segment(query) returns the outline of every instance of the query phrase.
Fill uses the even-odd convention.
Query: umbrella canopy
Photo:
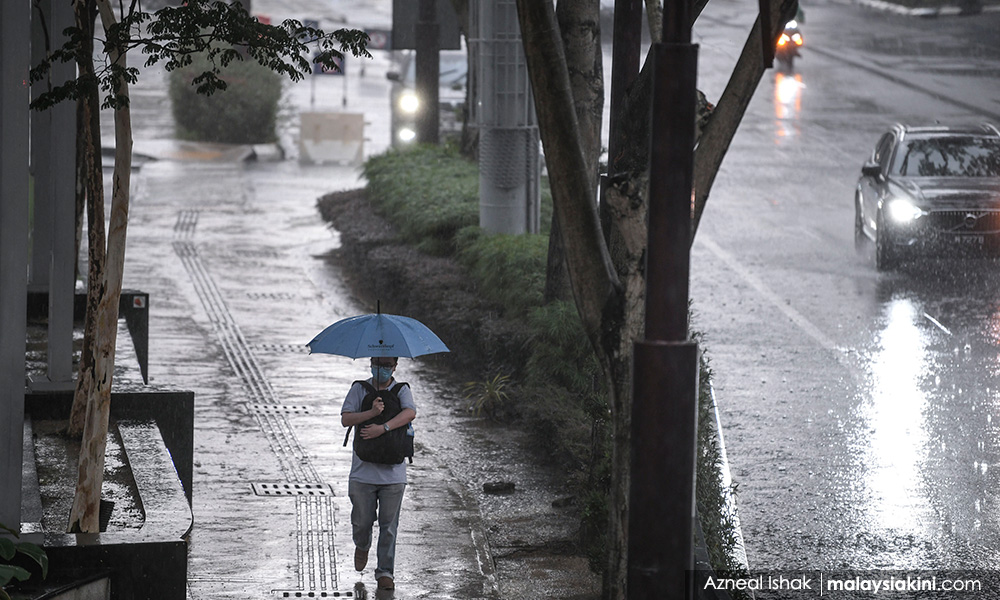
[[[366,357],[414,357],[423,355],[450,351],[446,345],[428,328],[417,320],[403,316],[384,314],[380,312],[347,318],[330,325],[307,344],[311,353],[325,353],[345,356],[353,358]]]

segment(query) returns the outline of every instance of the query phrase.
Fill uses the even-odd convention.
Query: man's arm
[[[405,426],[415,418],[416,414],[415,410],[410,408],[403,408],[400,413],[385,423],[392,430]],[[381,424],[370,424],[360,430],[362,439],[372,439],[386,433],[385,426]]]
[[[371,410],[360,412],[346,412],[342,413],[342,426],[349,427],[360,424],[377,416],[382,412],[384,405],[381,400],[376,399]]]

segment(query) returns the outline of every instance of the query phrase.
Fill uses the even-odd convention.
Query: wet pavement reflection
[[[871,356],[868,380],[870,399],[859,408],[871,431],[855,441],[866,453],[866,482],[871,493],[870,516],[879,526],[924,534],[936,532],[953,545],[952,566],[992,566],[995,556],[994,544],[1000,535],[997,519],[998,482],[995,469],[1000,451],[1000,436],[996,426],[1000,389],[997,362],[1000,355],[996,327],[1000,306],[1000,281],[994,260],[973,258],[966,260],[931,260],[911,263],[879,285],[882,313],[875,349]]]

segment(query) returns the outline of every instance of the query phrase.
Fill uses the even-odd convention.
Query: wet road
[[[894,122],[1000,121],[1000,39],[1000,13],[931,19],[895,15],[845,3],[806,3],[805,48],[793,74],[766,73],[716,182],[692,252],[693,327],[703,332],[712,362],[751,569],[811,568],[982,568],[995,566],[1000,540],[998,521],[1000,482],[1000,273],[994,261],[936,261],[909,266],[894,274],[876,274],[869,252],[854,253],[852,192],[862,164],[881,133]],[[699,85],[713,101],[720,95],[755,13],[756,2],[714,0],[695,28],[695,41],[701,44]]]

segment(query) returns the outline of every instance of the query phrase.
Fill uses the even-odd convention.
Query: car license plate
[[[981,235],[964,235],[960,236],[955,236],[954,241],[959,244],[964,245],[983,245],[985,236]]]

